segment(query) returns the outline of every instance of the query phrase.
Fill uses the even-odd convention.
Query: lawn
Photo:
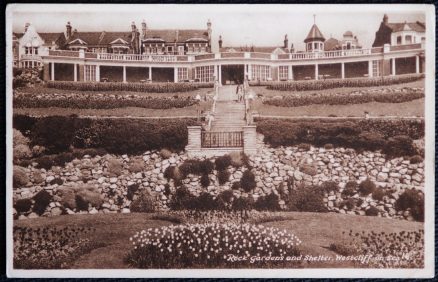
[[[31,219],[15,221],[13,226],[38,228],[48,226],[63,228],[67,226],[84,227],[96,227],[96,232],[91,239],[106,243],[105,247],[98,248],[80,257],[73,264],[72,268],[88,268],[101,269],[110,268],[115,269],[128,268],[123,259],[131,247],[129,237],[133,235],[138,231],[149,228],[153,228],[170,225],[170,222],[156,220],[152,220],[150,214],[107,214],[85,215],[66,215],[55,217]],[[396,220],[383,218],[336,214],[332,213],[323,214],[319,213],[288,212],[284,214],[289,220],[262,223],[263,225],[285,229],[298,236],[303,243],[300,247],[304,255],[322,255],[335,256],[336,254],[328,249],[330,243],[343,243],[342,231],[348,233],[351,229],[355,232],[369,231],[382,232],[417,231],[423,229],[423,223]],[[313,262],[303,267],[353,267],[353,263],[339,262]]]
[[[361,104],[345,105],[312,105],[296,107],[279,107],[271,105],[262,104],[260,100],[256,100],[253,105],[253,109],[258,112],[262,116],[288,116],[292,117],[307,116],[317,116],[326,117],[330,116],[347,117],[364,117],[364,112],[368,111],[370,116],[392,116],[409,117],[416,116],[423,117],[424,115],[425,99],[419,99],[402,103],[383,103],[373,102]]]

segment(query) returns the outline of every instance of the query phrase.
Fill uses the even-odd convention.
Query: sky
[[[340,39],[345,31],[350,30],[356,35],[364,48],[370,48],[385,12],[389,17],[389,22],[406,22],[425,21],[425,16],[419,5],[415,6],[361,5],[284,5],[251,5],[247,4],[237,5],[142,5],[135,4],[113,5],[60,4],[62,5],[33,4],[35,5],[17,5],[11,8],[12,14],[12,31],[17,32],[23,32],[25,23],[29,22],[40,32],[64,32],[66,23],[70,21],[74,29],[81,31],[130,31],[132,20],[141,30],[141,23],[144,19],[150,29],[206,29],[208,20],[212,21],[212,39],[213,51],[217,50],[219,34],[222,36],[224,46],[282,46],[285,34],[289,37],[289,45],[293,43],[296,50],[304,50],[304,40],[313,24],[314,20],[326,39],[332,37]]]

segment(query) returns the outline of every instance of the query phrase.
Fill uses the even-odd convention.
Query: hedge
[[[44,108],[57,107],[64,108],[87,109],[109,109],[129,107],[136,107],[152,109],[161,109],[182,108],[191,106],[197,103],[197,101],[191,97],[183,98],[158,98],[146,97],[136,98],[112,97],[101,97],[103,96],[93,97],[92,95],[83,97],[67,97],[62,99],[38,98],[28,95],[23,95],[19,96],[14,96],[13,105],[16,108]]]
[[[330,89],[344,87],[365,87],[382,86],[405,83],[412,82],[424,78],[424,74],[410,74],[408,75],[393,76],[389,76],[370,78],[357,78],[339,79],[319,80],[303,81],[281,82],[265,82],[260,84],[254,83],[249,84],[252,85],[258,85],[262,86],[266,85],[267,89],[283,91],[297,91],[320,90]]]
[[[32,145],[38,145],[46,147],[49,153],[57,153],[67,151],[72,147],[77,148],[101,148],[110,153],[123,154],[137,154],[148,150],[165,148],[179,150],[183,149],[187,143],[187,126],[197,125],[199,123],[194,119],[166,119],[160,120],[138,119],[101,119],[79,118],[75,116],[51,116],[36,118],[29,135]],[[26,119],[19,115],[14,116],[14,127],[16,119],[22,122]]]
[[[298,145],[302,143],[308,143],[316,146],[321,147],[328,143],[332,144],[336,147],[345,147],[360,150],[377,150],[381,149],[392,156],[412,156],[415,152],[410,145],[413,139],[419,139],[424,137],[424,120],[353,120],[331,121],[326,120],[304,121],[287,120],[265,119],[259,119],[257,126],[257,131],[264,135],[264,141],[275,147],[284,146]],[[407,137],[399,137],[402,133]]]
[[[400,103],[407,102],[418,99],[424,98],[424,91],[417,91],[411,90],[408,92],[374,93],[369,93],[367,92],[356,94],[349,93],[345,94],[332,94],[312,95],[288,96],[283,97],[283,99],[267,99],[263,101],[264,104],[282,107],[296,107],[316,104],[333,105],[340,105],[359,104],[372,102],[387,103]]]
[[[161,93],[165,93],[186,92],[195,90],[201,87],[213,87],[212,83],[205,84],[189,83],[139,83],[107,82],[81,82],[59,81],[48,81],[46,85],[50,88],[53,88],[65,90],[93,91],[129,91],[140,92]]]

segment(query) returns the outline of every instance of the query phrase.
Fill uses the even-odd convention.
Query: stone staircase
[[[213,122],[212,121],[211,131],[220,131],[224,132],[237,131],[242,131],[242,128],[245,124],[245,107],[243,102],[229,101],[223,101],[219,100],[216,104],[215,118]]]

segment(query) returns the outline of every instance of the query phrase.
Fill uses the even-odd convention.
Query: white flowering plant
[[[286,257],[299,256],[300,252],[298,247],[302,242],[294,235],[278,229],[259,225],[227,223],[206,223],[204,224],[192,224],[176,225],[158,228],[152,228],[138,232],[130,238],[133,248],[126,257],[126,262],[135,268],[226,268],[247,267],[251,268],[270,267],[297,267],[299,262],[286,260]]]

